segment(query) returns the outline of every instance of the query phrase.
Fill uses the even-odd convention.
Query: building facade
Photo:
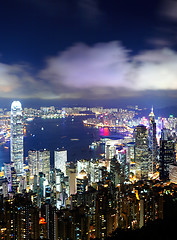
[[[11,106],[11,137],[10,141],[11,151],[11,162],[14,163],[14,167],[18,175],[23,173],[23,160],[24,156],[23,147],[23,124],[22,107],[20,102],[18,101],[14,101]]]
[[[147,129],[144,125],[140,125],[135,128],[134,137],[135,135],[135,155],[136,173],[136,179],[139,180],[144,180],[148,179],[148,176],[151,171],[152,173],[152,168],[150,159],[149,142],[148,130]]]
[[[63,150],[58,150],[54,151],[54,161],[55,169],[60,169],[64,174],[65,176],[66,174],[66,169],[67,155],[67,151],[62,149]]]

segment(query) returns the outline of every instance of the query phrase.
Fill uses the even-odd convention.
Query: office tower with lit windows
[[[12,181],[11,168],[12,164],[10,163],[6,163],[2,164],[4,165],[4,177],[7,179],[8,183],[8,192],[10,192],[11,191]]]
[[[11,162],[14,163],[14,167],[17,174],[22,174],[23,172],[23,153],[24,155],[23,148],[23,124],[22,107],[20,102],[18,101],[14,101],[11,106],[11,137],[10,141],[11,157]]]
[[[35,176],[39,177],[39,172],[42,172],[45,176],[49,183],[50,179],[50,151],[45,149],[43,149],[38,151],[36,150],[29,150],[28,153],[28,162],[30,174],[30,176]]]
[[[85,193],[88,187],[88,180],[87,173],[83,170],[81,170],[81,171],[77,177],[76,179],[77,187],[77,192],[78,194],[82,194]]]
[[[58,150],[54,151],[54,163],[55,169],[60,169],[64,174],[65,176],[66,174],[66,170],[67,154],[67,150],[61,149],[62,150]]]
[[[152,167],[150,161],[149,141],[148,131],[145,125],[138,125],[135,129],[134,133],[135,141],[135,155],[136,173],[136,179],[139,180],[147,180],[148,178],[149,173],[153,172],[152,171]]]
[[[112,182],[115,186],[120,183],[121,170],[121,166],[119,162],[118,162],[116,158],[113,158],[111,162],[110,163],[110,178]]]
[[[176,156],[175,155],[175,144],[173,140],[171,139],[170,138],[167,133],[168,132],[166,129],[162,129],[162,132],[160,142],[160,151],[159,168],[159,175],[161,180],[165,181],[169,180],[169,166],[170,164],[174,164]]]
[[[157,161],[157,146],[156,133],[156,129],[155,116],[153,111],[153,107],[152,106],[151,113],[149,115],[149,146],[151,153],[151,158],[153,170],[153,172],[155,172],[155,168]]]
[[[91,162],[89,160],[81,159],[82,160],[78,160],[77,163],[77,174],[78,174],[82,171],[80,170],[84,170],[88,175],[90,172],[90,166]]]
[[[115,220],[116,216],[115,205],[116,207],[115,199],[112,193],[113,190],[107,185],[105,186],[99,186],[98,194],[97,195],[96,200],[95,219],[95,234],[98,239],[105,239],[112,234],[112,233],[116,227],[116,222]]]
[[[34,150],[29,150],[28,153],[28,164],[30,172],[30,174],[31,176],[38,175],[38,151]]]
[[[126,158],[127,162],[131,164],[133,161],[134,163],[135,158],[134,160],[135,156],[134,157],[135,153],[135,143],[133,142],[129,142],[128,144],[127,142],[126,149]]]
[[[97,160],[91,160],[90,165],[90,180],[91,184],[93,184],[99,182],[101,179],[101,171],[100,169],[101,165],[99,161]]]
[[[49,183],[50,179],[50,151],[45,149],[41,149],[43,150],[39,150],[38,153],[38,171],[43,173],[45,176],[45,177],[48,181]]]
[[[39,239],[39,210],[33,206],[29,195],[24,195],[18,194],[20,195],[15,195],[13,199],[7,200],[5,200],[4,206],[5,216],[4,220],[6,224],[6,235],[5,239]]]

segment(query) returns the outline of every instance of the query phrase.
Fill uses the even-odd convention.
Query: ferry
[[[26,121],[30,122],[34,120],[34,118],[27,118]]]

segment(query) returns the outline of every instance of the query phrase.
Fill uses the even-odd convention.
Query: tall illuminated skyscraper
[[[157,161],[157,148],[156,131],[156,127],[155,116],[153,111],[153,107],[152,106],[151,113],[149,115],[149,146],[151,153],[152,169],[153,172],[155,172],[155,168]]]
[[[140,125],[136,127],[134,132],[135,142],[135,154],[136,172],[136,179],[139,180],[147,180],[148,178],[149,173],[152,173],[151,169],[152,169],[150,158],[149,143],[148,135],[148,131],[146,127],[144,125]]]
[[[170,164],[174,164],[175,162],[175,157],[176,159],[175,152],[175,144],[173,140],[172,140],[168,134],[169,133],[168,129],[164,129],[163,127],[161,134],[160,144],[160,148],[159,171],[159,175],[160,179],[164,181],[168,181],[169,179],[169,168]]]
[[[18,101],[14,101],[11,106],[11,137],[10,141],[11,151],[11,162],[14,163],[14,167],[16,171],[17,174],[22,174],[23,172],[23,131],[23,126],[22,111],[22,107],[20,102]]]
[[[63,150],[58,150],[54,151],[54,159],[55,169],[60,169],[64,174],[65,176],[66,174],[66,170],[67,154],[67,150],[61,149]]]
[[[38,171],[43,173],[44,174],[46,179],[49,181],[50,181],[50,151],[46,149],[41,149],[43,150],[38,151]]]
[[[29,166],[30,176],[34,176],[36,175],[39,182],[39,173],[43,173],[45,175],[45,179],[49,181],[48,182],[50,181],[50,151],[46,149],[43,149],[38,151],[36,150],[29,150],[28,153],[28,162]]]
[[[35,150],[29,150],[28,153],[28,162],[30,173],[31,176],[38,175],[39,171],[38,170],[38,152]]]

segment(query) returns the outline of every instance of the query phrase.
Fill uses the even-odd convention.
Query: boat
[[[34,118],[27,118],[26,121],[30,122],[34,120]]]

